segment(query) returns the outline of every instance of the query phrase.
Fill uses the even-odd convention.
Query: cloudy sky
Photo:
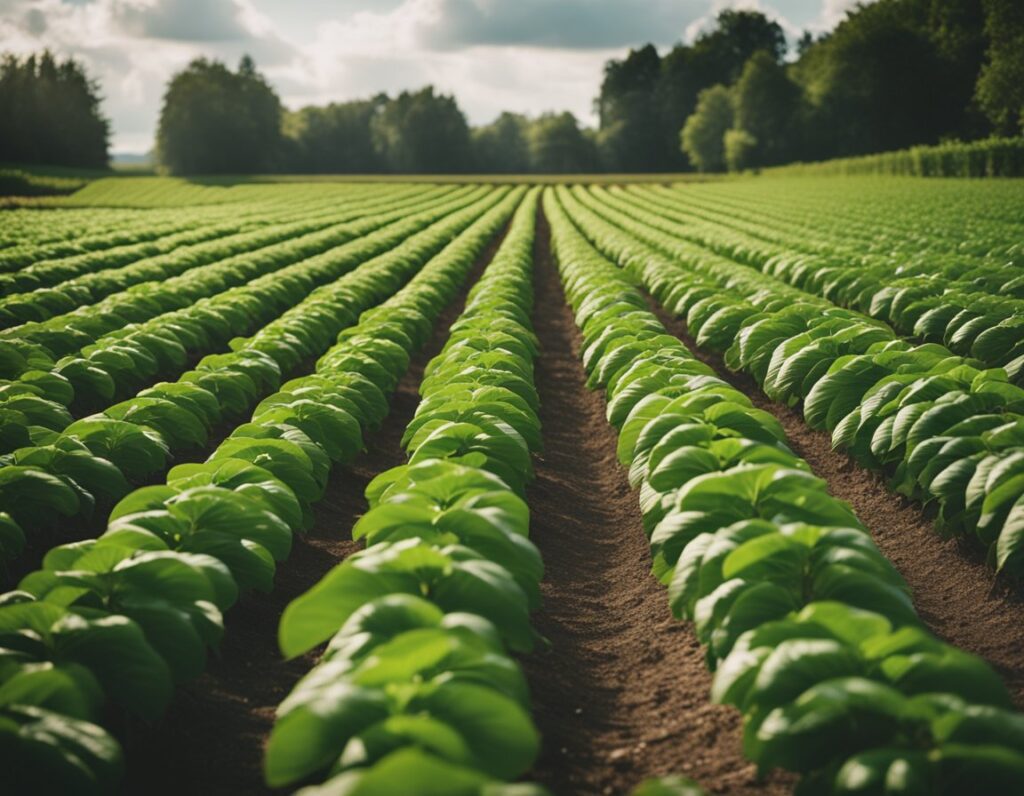
[[[569,108],[586,123],[593,123],[592,102],[599,86],[603,61],[623,55],[629,47],[650,41],[662,48],[694,37],[725,7],[758,8],[777,20],[794,39],[802,29],[820,31],[834,26],[855,0],[0,0],[0,50],[25,54],[45,47],[80,59],[102,84],[105,111],[112,121],[114,152],[144,152],[151,146],[162,94],[168,77],[198,54],[235,62],[245,52],[251,53],[289,107],[416,88],[428,83],[456,95],[471,124],[487,123],[502,110],[536,113]]]

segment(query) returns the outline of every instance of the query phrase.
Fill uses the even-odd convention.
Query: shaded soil
[[[296,539],[289,559],[279,565],[273,593],[248,595],[225,616],[226,634],[218,657],[211,658],[206,672],[196,681],[178,689],[171,707],[157,727],[133,729],[124,740],[129,769],[124,788],[125,794],[174,794],[193,793],[246,796],[271,792],[262,781],[262,752],[273,723],[275,709],[295,684],[315,664],[319,649],[291,661],[283,661],[277,645],[277,626],[285,605],[315,584],[329,570],[361,547],[350,539],[351,527],[367,508],[363,493],[370,480],[382,471],[406,462],[400,439],[419,402],[418,389],[426,363],[438,353],[448,337],[451,324],[461,314],[469,287],[476,281],[505,236],[503,231],[478,259],[462,291],[440,317],[430,342],[416,355],[391,400],[391,410],[381,429],[366,438],[366,450],[351,466],[334,468],[324,498],[315,505],[315,523],[308,535]]]
[[[534,616],[535,626],[553,645],[522,660],[533,692],[533,712],[543,737],[542,755],[528,778],[544,783],[556,794],[624,794],[645,777],[674,773],[690,776],[714,793],[771,794],[790,792],[783,777],[758,784],[754,767],[743,759],[740,742],[741,717],[735,710],[708,702],[710,680],[701,649],[689,625],[670,618],[665,591],[650,574],[651,561],[635,495],[615,457],[616,435],[606,420],[603,395],[588,390],[578,355],[580,339],[550,256],[546,223],[538,229],[534,324],[544,349],[535,373],[542,403],[541,416],[545,448],[536,465],[537,478],[527,494],[532,513],[531,535],[545,559],[544,608]]]
[[[977,546],[967,541],[940,537],[934,530],[932,521],[921,505],[889,490],[882,476],[863,467],[845,453],[833,450],[829,433],[808,428],[799,411],[771,401],[748,375],[729,371],[719,357],[700,350],[681,321],[672,318],[651,300],[651,307],[672,334],[677,335],[695,355],[750,398],[754,405],[771,413],[782,423],[794,451],[807,461],[817,475],[828,482],[832,494],[848,502],[869,529],[879,549],[891,560],[912,589],[915,607],[928,627],[939,637],[956,646],[985,658],[1001,674],[1018,708],[1024,708],[1024,602],[1016,585],[997,582],[993,572],[985,563]]]

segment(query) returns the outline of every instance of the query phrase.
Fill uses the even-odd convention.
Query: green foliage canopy
[[[21,59],[9,54],[0,59],[0,161],[7,162],[94,168],[106,168],[108,164],[109,121],[101,114],[99,88],[76,60],[59,61],[48,51]]]
[[[172,78],[165,93],[157,131],[157,151],[160,162],[174,174],[241,173],[275,171],[281,149],[281,124],[282,110],[280,100],[249,57],[245,55],[234,73],[221,62],[198,58]]]

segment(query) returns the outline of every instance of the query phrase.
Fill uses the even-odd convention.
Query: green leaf
[[[866,667],[854,650],[836,641],[821,639],[790,639],[773,648],[763,662],[749,692],[745,708],[748,712],[751,705],[767,711],[794,701],[810,687],[831,679],[863,675]]]
[[[276,478],[266,469],[235,459],[225,459],[201,464],[179,465],[171,469],[167,477],[168,484],[179,492],[201,486],[216,486],[229,489],[259,503],[261,507],[277,515],[295,532],[302,530],[306,524],[302,507],[293,491],[283,482]]]
[[[457,730],[471,750],[477,767],[490,776],[502,779],[514,779],[526,771],[532,764],[539,750],[540,742],[539,736],[525,710],[514,701],[490,688],[471,683],[452,680],[441,684],[412,700],[408,709],[414,713],[420,710]]]
[[[912,601],[907,593],[898,587],[880,580],[876,574],[862,571],[843,564],[833,564],[821,568],[814,574],[812,592],[814,600],[829,600],[842,603],[884,616],[897,627],[904,625],[916,625],[920,622],[914,609]]]
[[[717,456],[705,448],[693,446],[683,446],[658,458],[661,451],[660,446],[653,451],[651,464],[653,469],[649,471],[648,479],[652,487],[659,491],[668,491],[684,485],[700,475],[719,471],[723,468]]]
[[[154,397],[137,397],[106,408],[102,414],[113,419],[155,429],[171,447],[177,449],[200,448],[206,445],[207,439],[206,427],[198,415],[167,399]]]
[[[94,416],[77,421],[66,428],[65,435],[78,439],[95,455],[110,460],[129,479],[136,482],[144,481],[165,469],[170,450],[163,438],[157,431],[130,423],[99,416]]]
[[[379,691],[362,688],[325,676],[324,667],[320,667],[321,671],[315,670],[308,681],[302,681],[281,706],[267,745],[264,767],[266,781],[272,787],[282,787],[300,780],[327,768],[339,756],[349,739],[371,725],[387,717],[389,710],[387,697]]]
[[[938,649],[934,652],[919,652],[903,655],[897,654],[886,657],[880,664],[880,668],[891,684],[905,694],[949,693],[957,695],[972,702],[999,707],[1007,707],[1011,704],[1006,688],[993,670],[981,659],[944,644],[937,644]]]
[[[193,625],[189,613],[173,605],[157,602],[132,601],[129,605],[122,605],[123,613],[138,624],[143,630],[149,643],[168,665],[175,683],[184,683],[196,678],[204,671],[206,664],[205,644],[201,635]]]
[[[109,461],[94,455],[85,449],[63,449],[54,444],[15,451],[14,464],[37,467],[53,475],[66,477],[85,490],[98,501],[102,501],[108,505],[120,499],[130,490],[130,486],[121,472]],[[61,444],[68,445],[72,440],[63,440]]]
[[[227,438],[210,457],[209,462],[219,462],[231,459],[237,459],[263,468],[288,486],[300,500],[310,503],[318,501],[323,493],[323,487],[316,478],[313,463],[306,452],[297,444],[286,439],[260,438],[240,436]]]
[[[404,796],[546,796],[546,791],[525,785],[489,786],[491,780],[478,771],[442,760],[414,747],[396,750],[368,770],[359,769],[336,776],[320,787],[306,788],[298,792],[295,796],[393,796],[400,793]]]
[[[333,461],[349,461],[362,449],[362,433],[358,421],[346,411],[336,407],[307,400],[298,400],[291,403],[271,407],[253,417],[253,422],[280,423],[294,425],[307,433],[310,438],[322,446]]]
[[[7,678],[0,688],[0,706],[27,705],[54,711],[76,719],[91,720],[95,718],[103,701],[102,688],[88,670],[75,664],[65,664],[60,666],[47,662],[27,664],[15,671],[16,667],[8,666]]]
[[[115,615],[90,621],[70,614],[54,626],[53,633],[57,658],[81,664],[91,670],[111,698],[125,709],[148,719],[154,719],[161,715],[170,700],[173,690],[171,675],[166,663],[147,642],[140,627],[126,617]]]
[[[4,511],[0,511],[0,561],[15,557],[23,551],[26,543],[24,532],[10,514]]]
[[[466,560],[456,562],[447,573],[433,584],[432,593],[433,600],[445,611],[463,611],[480,614],[495,624],[511,648],[517,651],[528,651],[533,648],[535,637],[529,622],[527,597],[508,572],[498,564],[483,560]]]
[[[865,679],[853,677],[825,681],[808,689],[794,702],[771,711],[757,729],[753,748],[747,751],[761,767],[778,766],[792,771],[805,772],[819,768],[828,760],[839,759],[888,743],[902,729],[909,726],[906,700],[894,689]]]
[[[282,616],[278,631],[279,646],[286,658],[294,658],[331,637],[359,607],[374,599],[401,592],[412,594],[419,592],[417,580],[408,572],[394,571],[388,572],[372,565],[377,563],[353,557],[330,570],[315,586],[289,603]]]
[[[929,796],[936,793],[933,785],[932,768],[924,752],[897,748],[887,748],[868,751],[849,758],[841,767],[835,777],[832,793],[842,796],[875,796]]]
[[[705,796],[705,792],[699,785],[688,778],[673,775],[658,778],[646,779],[630,792],[630,796]]]
[[[126,516],[149,511],[163,509],[167,501],[178,494],[178,490],[166,485],[154,485],[138,488],[132,491],[114,506],[109,516],[110,522]]]
[[[95,796],[115,791],[123,774],[124,765],[120,748],[114,738],[97,725],[38,707],[28,706],[8,706],[0,710],[0,765],[4,772],[5,787],[12,793],[70,793]]]
[[[194,531],[221,533],[240,539],[250,539],[268,550],[278,562],[287,558],[291,548],[292,535],[289,527],[280,517],[264,509],[258,501],[248,498],[245,493],[214,486],[190,488],[166,500],[166,507],[171,514],[185,522]]]
[[[939,749],[935,757],[938,770],[936,780],[942,783],[946,793],[1018,793],[1024,786],[1024,755],[1020,751],[999,746],[969,746],[950,744]]]
[[[53,522],[59,516],[71,517],[79,512],[81,504],[77,492],[63,479],[33,467],[10,465],[0,468],[0,503],[19,526],[32,527]]]

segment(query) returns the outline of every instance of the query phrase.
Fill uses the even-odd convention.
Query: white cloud
[[[843,20],[848,12],[853,9],[858,2],[872,2],[872,0],[824,0],[823,7],[818,20],[818,30],[822,31],[834,28],[837,24]]]
[[[273,23],[243,0],[100,0],[69,2],[58,0],[4,0],[0,5],[0,50],[25,54],[48,47],[61,56],[71,56],[82,62],[101,87],[104,111],[113,122],[113,150],[118,151],[142,151],[150,149],[166,81],[198,54],[235,61],[248,51],[263,65],[289,63],[294,57],[293,47],[273,33]]]
[[[534,46],[467,45],[459,48],[436,49],[424,39],[437,23],[438,5],[430,0],[409,0],[401,6],[385,13],[357,12],[347,19],[330,21],[321,25],[314,41],[302,47],[302,55],[288,66],[268,70],[286,103],[293,106],[372,95],[380,91],[391,93],[432,83],[442,92],[455,94],[472,124],[488,123],[503,110],[532,113],[568,108],[585,122],[593,122],[592,102],[600,83],[602,65],[608,58],[622,54],[622,48],[568,50]]]
[[[618,0],[612,3],[601,0],[514,0],[433,0],[438,11],[433,25],[423,30],[424,43],[442,49],[481,45],[518,45],[551,48],[588,49],[608,49],[645,43],[670,44],[678,39],[685,26],[702,12],[707,0]]]
[[[247,38],[249,33],[242,22],[240,5],[231,0],[114,0],[110,7],[112,18],[116,25],[130,35],[139,37],[187,41],[232,41]]]

